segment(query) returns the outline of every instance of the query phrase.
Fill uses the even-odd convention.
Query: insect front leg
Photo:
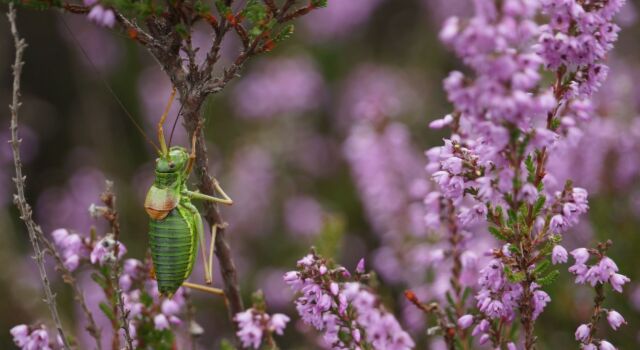
[[[169,101],[162,116],[157,126],[157,134],[159,141],[162,154],[164,155],[168,154],[168,151],[164,135],[163,125],[170,110],[171,106],[176,94],[175,88],[173,88],[170,96]]]
[[[190,173],[191,173],[196,157],[196,142],[197,136],[200,131],[200,126],[198,126],[195,130],[192,137],[191,150],[190,154],[189,155],[187,166],[185,168],[185,174],[187,178]]]
[[[207,201],[215,202],[227,205],[232,205],[233,201],[224,191],[221,187],[216,179],[212,179],[215,190],[220,193],[224,198],[220,198],[207,195],[201,193],[196,191],[184,190],[182,194],[192,199],[206,200]]]

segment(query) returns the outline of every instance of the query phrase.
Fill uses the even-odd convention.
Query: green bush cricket
[[[231,205],[232,201],[221,188],[217,181],[213,179],[215,188],[224,198],[213,197],[198,192],[189,190],[186,184],[195,160],[195,134],[192,140],[192,150],[189,154],[184,147],[178,146],[167,147],[164,136],[163,125],[175,96],[175,88],[159,123],[157,131],[160,145],[159,156],[156,160],[154,181],[146,196],[144,207],[150,218],[149,231],[149,242],[159,293],[171,297],[180,286],[184,286],[224,296],[223,290],[191,283],[184,281],[190,276],[197,257],[197,248],[200,244],[205,272],[205,283],[212,284],[212,267],[217,226],[212,227],[212,236],[208,255],[206,254],[204,228],[200,214],[191,201],[197,199]]]

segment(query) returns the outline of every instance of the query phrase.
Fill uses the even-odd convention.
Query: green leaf
[[[534,204],[533,211],[533,216],[536,217],[539,215],[546,202],[546,198],[544,195],[540,195]]]
[[[540,248],[540,254],[547,256],[551,253],[555,244],[553,240],[548,240],[542,248],[541,250]]]
[[[219,13],[224,16],[231,12],[231,9],[227,6],[223,0],[216,0],[215,3],[215,5]]]
[[[194,5],[194,10],[195,8],[196,13],[202,14],[206,14],[210,12],[210,7],[204,2],[200,0],[197,0]]]
[[[182,23],[177,23],[174,28],[176,33],[183,39],[185,39],[189,37],[189,32],[186,26]]]
[[[294,31],[294,27],[295,28],[293,24],[289,24],[280,30],[280,32],[275,36],[274,41],[276,42],[280,42],[285,40],[289,38],[293,35]]]
[[[550,260],[544,259],[546,260],[543,260],[536,266],[534,271],[536,275],[541,275],[548,271],[548,270],[551,265],[549,261]]]
[[[455,302],[450,292],[448,290],[445,294],[447,300],[450,306],[455,308],[456,303]]]
[[[319,8],[323,8],[327,6],[328,0],[312,0],[311,3],[314,7]]]
[[[504,236],[502,232],[498,228],[493,226],[489,226],[488,229],[491,234],[497,239],[500,241],[506,241],[509,239],[505,236]]]
[[[519,334],[519,323],[517,322],[513,322],[512,326],[509,333],[509,339],[516,341],[519,339],[518,332]]]
[[[464,290],[462,298],[463,303],[465,303],[467,299],[471,294],[472,291],[471,288],[467,287]]]
[[[236,349],[231,343],[231,342],[226,339],[223,339],[220,344],[220,350],[236,350]]]
[[[143,302],[141,303],[147,307],[151,307],[153,303],[153,299],[150,295],[146,293],[142,293],[140,297],[140,301]]]
[[[535,182],[535,172],[536,174],[535,164],[532,156],[530,155],[529,154],[525,160],[525,165],[528,172],[528,176],[527,181],[531,183]]]
[[[114,320],[115,318],[115,317],[110,306],[103,302],[102,301],[99,305],[99,307],[101,310],[110,320]]]
[[[246,5],[244,10],[242,11],[242,15],[253,24],[255,25],[267,18],[267,9],[265,5],[261,1],[255,0],[249,0]]]
[[[513,226],[517,221],[517,213],[511,209],[508,209],[507,213],[508,215],[508,224],[509,226]]]
[[[91,276],[92,280],[98,284],[102,289],[106,289],[107,285],[107,282],[104,276],[95,272],[91,274]]]
[[[543,286],[549,285],[555,281],[559,275],[559,271],[558,270],[554,270],[542,278],[538,278],[536,282],[540,285]]]
[[[525,273],[521,271],[517,272],[513,272],[508,266],[505,266],[503,270],[509,282],[514,283],[518,283],[523,281],[526,277]]]

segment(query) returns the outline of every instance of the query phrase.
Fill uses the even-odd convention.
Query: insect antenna
[[[168,145],[169,149],[171,147],[172,139],[176,126],[182,111],[183,107],[183,105],[181,104],[175,119],[173,123],[169,139]]]
[[[110,85],[98,69],[77,38],[73,32],[68,25],[66,21],[62,15],[60,17],[65,28],[70,35],[72,39],[79,48],[83,55],[89,63],[92,68],[97,75],[100,79],[102,83],[108,91],[113,97],[132,123],[148,143],[152,145],[155,150],[159,153],[161,152],[158,146],[149,138],[140,125],[139,125],[125,106],[121,100],[113,90]]]

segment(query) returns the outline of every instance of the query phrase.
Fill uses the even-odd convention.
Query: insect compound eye
[[[175,167],[175,165],[172,161],[170,164],[169,162],[169,167],[170,169],[174,169]]]

